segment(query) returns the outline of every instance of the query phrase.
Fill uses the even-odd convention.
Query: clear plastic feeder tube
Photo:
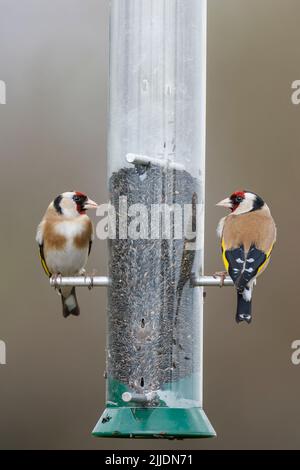
[[[108,179],[112,217],[109,244],[109,273],[111,280],[108,299],[107,386],[107,407],[94,431],[97,436],[152,437],[213,437],[214,432],[202,409],[203,289],[192,287],[192,275],[203,275],[204,190],[205,174],[206,43],[206,0],[111,0],[110,56],[110,102],[108,154]]]

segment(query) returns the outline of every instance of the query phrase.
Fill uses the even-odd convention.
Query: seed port
[[[144,385],[144,379],[142,376],[140,383],[140,384],[143,389]]]

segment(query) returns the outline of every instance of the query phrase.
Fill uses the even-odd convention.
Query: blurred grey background
[[[221,269],[220,249],[215,234],[215,227],[223,212],[213,204],[239,187],[259,192],[270,205],[279,229],[279,237],[271,264],[255,291],[253,324],[249,327],[234,324],[235,294],[230,288],[208,290],[205,311],[204,402],[206,411],[218,434],[214,440],[169,442],[157,441],[97,440],[89,435],[104,408],[105,331],[106,289],[79,290],[82,317],[68,321],[62,319],[60,300],[49,286],[40,266],[35,241],[35,229],[48,203],[61,191],[75,188],[86,192],[99,203],[106,202],[106,137],[109,0],[0,0],[0,79],[7,83],[7,105],[0,105],[1,284],[0,337],[7,344],[7,366],[0,366],[0,449],[181,449],[300,448],[300,368],[291,364],[291,342],[300,338],[298,250],[299,230],[300,108],[291,104],[291,83],[299,78],[300,0],[208,0],[208,59],[206,225],[206,273]],[[88,268],[97,268],[99,274],[106,274],[106,243],[96,240]]]

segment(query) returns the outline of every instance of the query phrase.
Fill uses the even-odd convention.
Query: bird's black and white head
[[[223,200],[218,203],[217,206],[225,207],[230,209],[233,214],[237,215],[242,214],[254,211],[259,210],[266,206],[266,205],[262,198],[256,194],[249,191],[243,190],[241,191],[237,191],[233,193],[230,197]]]
[[[57,213],[66,217],[77,217],[85,214],[88,209],[96,209],[98,206],[98,204],[92,200],[86,195],[83,193],[75,191],[70,192],[65,192],[56,197],[53,202],[53,206]]]

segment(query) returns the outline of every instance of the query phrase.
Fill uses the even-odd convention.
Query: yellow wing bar
[[[40,245],[40,258],[42,266],[47,276],[50,277],[52,276],[52,274],[49,270],[44,257],[43,247],[44,246]]]

